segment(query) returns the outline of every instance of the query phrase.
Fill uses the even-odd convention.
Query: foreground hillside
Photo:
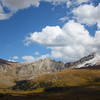
[[[15,84],[12,88],[6,89],[0,89],[0,100],[67,100],[100,100],[100,70],[98,69],[71,69],[67,70],[63,70],[63,71],[50,74],[40,76],[36,78],[31,80],[27,80],[15,82]]]

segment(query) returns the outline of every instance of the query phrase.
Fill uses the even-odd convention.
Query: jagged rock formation
[[[96,57],[96,53],[93,53],[89,55],[84,57],[79,60],[74,62],[67,63],[64,65],[68,68],[77,68],[84,67],[89,64],[91,63],[95,63],[95,61],[93,62],[94,61],[90,61],[92,60]]]
[[[98,61],[98,64],[96,61],[97,61],[96,57],[97,58],[95,53],[93,53],[89,55],[85,57],[84,57],[77,61],[76,62],[64,63],[60,61],[58,62],[53,60],[47,59],[43,59],[30,63],[23,63],[11,62],[4,60],[0,59],[0,79],[7,79],[22,80],[26,80],[33,79],[33,78],[43,74],[47,74],[48,73],[61,71],[61,70],[69,68],[80,68],[97,65],[97,64],[99,65],[100,65],[100,61]],[[96,62],[97,63],[93,63],[95,62]]]
[[[18,75],[25,78],[33,78],[39,76],[37,75],[46,74],[48,73],[60,71],[65,68],[65,66],[63,62],[58,62],[48,59],[43,59],[45,60],[40,60],[35,62],[29,63],[24,63],[20,64],[20,65],[19,69],[18,67],[16,71],[17,75]]]
[[[10,76],[10,77],[18,80],[23,79],[30,79],[38,76],[42,74],[45,74],[53,72],[62,71],[60,70],[65,69],[65,64],[62,62],[58,62],[48,59],[40,60],[35,62],[29,63],[19,63],[6,61],[1,59],[0,62],[0,75],[4,76],[2,77],[6,76]]]

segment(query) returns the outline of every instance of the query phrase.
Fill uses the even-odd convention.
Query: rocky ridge
[[[5,80],[8,76],[8,79],[22,80],[26,80],[33,79],[33,78],[38,76],[44,74],[55,72],[56,72],[60,71],[64,69],[77,68],[86,68],[91,66],[91,67],[95,66],[100,65],[99,60],[97,60],[97,55],[94,53],[93,53],[89,55],[80,59],[80,60],[74,62],[64,63],[61,61],[56,61],[48,59],[49,58],[39,60],[31,63],[22,63],[12,62],[1,59],[0,60],[0,79],[4,79],[5,77]]]

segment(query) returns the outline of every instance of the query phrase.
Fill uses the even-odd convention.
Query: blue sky
[[[72,51],[73,55],[72,54],[71,59],[74,55],[74,57],[79,58],[92,52],[94,51],[89,49],[84,50],[86,49],[85,45],[81,44],[78,44],[78,42],[74,40],[74,41],[70,43],[71,42],[69,41],[74,38],[67,39],[68,35],[72,35],[75,33],[69,34],[69,32],[68,25],[73,24],[78,25],[77,29],[80,26],[80,30],[75,31],[77,32],[85,30],[81,27],[85,26],[84,27],[88,32],[85,31],[87,35],[89,31],[89,38],[95,37],[96,31],[100,31],[98,27],[100,22],[98,17],[98,21],[93,21],[93,23],[88,22],[80,20],[79,19],[78,17],[82,18],[82,16],[86,17],[87,18],[86,14],[81,15],[81,13],[77,13],[77,9],[81,6],[85,6],[86,5],[96,7],[100,8],[99,7],[99,2],[96,0],[92,1],[94,2],[89,2],[89,0],[84,0],[87,2],[82,2],[80,3],[76,0],[75,4],[73,1],[68,0],[67,0],[60,2],[56,0],[56,2],[50,1],[46,2],[45,0],[44,1],[43,3],[42,0],[38,6],[37,4],[38,0],[36,0],[37,2],[32,4],[30,3],[30,6],[20,5],[20,7],[15,3],[10,4],[10,3],[15,0],[4,0],[0,0],[3,5],[0,5],[2,9],[1,8],[0,15],[0,58],[2,58],[10,60],[22,61],[26,60],[27,61],[36,59],[40,58],[49,57],[53,59],[62,59],[66,61],[70,61],[70,58],[68,54],[69,54],[71,50],[68,51],[68,47],[72,49]],[[65,24],[69,24],[66,26],[66,30],[63,34],[67,34],[66,39],[67,40],[65,40],[61,37],[60,39],[59,37],[60,32],[59,34],[60,29],[62,31],[65,26]],[[84,52],[85,53],[81,52],[77,54],[73,50],[75,49],[72,47],[79,48],[80,52],[81,51],[81,47]],[[38,39],[34,39],[34,32],[37,32]],[[71,7],[67,7],[66,4],[69,1],[73,4],[69,6]],[[46,43],[45,40],[43,43],[43,39],[47,39],[48,38],[47,42],[50,40],[50,43]],[[97,48],[89,45],[91,43],[86,44],[98,51]],[[47,30],[51,31],[51,35],[50,36]],[[54,35],[56,31],[58,32],[56,36],[52,36]],[[13,4],[16,5],[16,9],[13,7]],[[86,35],[82,35],[84,37],[83,42],[84,40]],[[41,32],[44,28],[45,32]],[[33,38],[31,38],[30,34],[32,34]],[[27,45],[26,45],[29,41],[31,43]],[[61,43],[64,42],[62,41],[63,39],[66,43]],[[80,48],[75,46],[78,45],[80,46]],[[74,14],[71,12],[75,10]],[[22,1],[26,3],[26,0]],[[76,42],[76,44],[74,45],[72,44]],[[67,51],[63,51],[64,48]],[[94,20],[96,19],[92,18],[90,18]],[[48,26],[50,28],[45,28]],[[59,41],[57,41],[57,36]],[[81,11],[81,7],[79,10]],[[9,14],[11,14],[10,18]],[[55,41],[54,39],[53,37],[55,37]],[[66,46],[62,46],[66,44]],[[58,26],[59,28],[55,27]],[[96,11],[92,12],[95,13],[95,12]],[[91,17],[91,16],[92,15],[88,16]],[[4,9],[6,8],[7,10]],[[58,29],[59,31],[56,30]],[[47,34],[46,36],[44,35]],[[78,37],[77,35],[76,38]],[[37,40],[39,39],[40,41]],[[91,41],[93,40],[88,40]]]
[[[1,54],[0,57],[2,58],[6,58],[8,59],[13,56],[21,56],[19,57],[26,55],[35,55],[33,54],[37,51],[42,53],[40,54],[44,54],[48,52],[50,51],[44,47],[46,46],[42,46],[38,44],[34,44],[28,47],[24,45],[24,40],[27,35],[34,31],[41,31],[42,28],[48,25],[61,25],[63,24],[59,21],[58,20],[60,17],[65,16],[66,9],[65,11],[64,7],[58,6],[55,8],[50,4],[48,3],[42,3],[39,8],[33,7],[28,8],[21,11],[19,11],[16,13],[10,18],[6,20],[1,20],[0,23],[0,45],[1,51],[0,49]],[[54,8],[54,10],[52,9]]]

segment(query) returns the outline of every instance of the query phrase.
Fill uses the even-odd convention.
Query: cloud
[[[6,14],[4,11],[2,6],[0,4],[0,20],[2,20],[9,19],[12,15],[12,13]]]
[[[76,1],[80,4],[84,2],[88,2],[90,0],[78,0]]]
[[[16,60],[20,58],[18,56],[14,56],[13,55],[12,59]]]
[[[97,48],[98,52],[100,52],[100,30],[98,30],[97,32],[96,30],[95,39],[94,37],[95,45]]]
[[[41,32],[34,32],[29,35],[31,36],[26,37],[26,41],[28,41],[25,43],[30,43],[34,42],[32,43],[37,43],[45,45],[50,47],[53,46],[59,47],[60,46],[65,46],[70,44],[74,44],[73,45],[78,42],[80,42],[80,43],[85,45],[90,44],[91,44],[92,38],[89,34],[89,33],[85,28],[84,26],[78,23],[77,23],[73,20],[70,21],[63,26],[62,28],[58,26],[47,26],[44,28],[43,28]]]
[[[3,6],[8,8],[12,11],[15,11],[21,9],[27,8],[31,6],[35,6],[38,7],[39,5],[39,1],[41,0],[1,0]]]
[[[65,22],[70,19],[68,18],[70,17],[65,16],[58,19],[60,20],[58,21]]]
[[[22,59],[26,62],[31,62],[35,60],[36,59],[32,56],[23,56]]]
[[[58,26],[53,26],[55,27],[51,26],[53,27],[49,26],[47,26],[41,30],[43,31],[41,32],[36,32],[32,33],[29,37],[26,37],[26,43],[29,44],[32,42],[41,44],[49,46],[58,46],[56,45],[60,46],[65,45],[64,42],[65,44],[65,35],[64,37],[65,34],[62,29]]]
[[[35,62],[37,60],[43,59],[50,58],[50,54],[43,54],[45,55],[41,55],[35,58]]]
[[[9,18],[13,15],[11,14],[10,14],[0,13],[0,20],[10,19]]]
[[[29,56],[24,56],[23,55],[22,60],[24,60],[24,62],[32,62],[37,61],[41,59],[50,58],[50,55],[49,54],[45,54],[43,55],[38,55],[37,57]]]
[[[13,56],[9,58],[8,61],[14,62],[18,62],[16,61],[20,58],[17,56]]]
[[[0,7],[1,5],[0,10],[4,8],[5,6],[8,10],[9,8],[10,14],[7,14],[3,12],[0,16],[0,20],[8,19],[9,18],[15,13],[19,10],[31,7],[31,6],[38,7],[39,7],[40,3],[42,2],[46,2],[50,3],[54,5],[59,5],[63,3],[67,4],[69,7],[69,3],[70,1],[70,6],[76,4],[74,5],[78,4],[82,4],[80,3],[91,1],[89,0],[0,0],[0,5],[1,3]]]
[[[90,35],[88,31],[89,30],[86,30],[84,26],[72,20],[71,20],[62,27],[56,26],[47,26],[44,28],[43,28],[41,32],[34,32],[29,35],[31,36],[26,37],[26,43],[38,43],[42,45],[45,45],[46,47],[51,49],[51,52],[49,56],[53,58],[63,58],[63,60],[75,60],[80,58],[90,53],[95,51],[96,49],[96,47],[94,43],[96,43],[93,41],[97,38],[90,36]]]
[[[91,1],[89,0],[67,0],[67,2],[66,3],[68,8],[74,5],[79,5],[83,3],[87,3]]]
[[[4,12],[2,6],[0,4],[0,13],[3,13]]]
[[[12,58],[11,56],[9,60],[8,58],[8,61],[17,62],[17,60],[20,58],[17,56],[12,56]]]
[[[31,6],[33,6],[38,7],[40,3],[40,0],[1,0],[0,3],[1,4],[3,5],[0,5],[0,20],[3,20],[8,19],[15,13],[19,10],[27,8]],[[11,13],[5,13],[3,9],[4,9],[5,6],[10,12]],[[2,9],[2,13],[1,11]]]
[[[73,12],[75,16],[75,17],[77,20],[77,21],[88,25],[92,25],[97,24],[98,28],[100,28],[100,4],[97,6],[96,7],[92,5],[84,4],[86,5],[82,5],[77,8],[74,9]]]
[[[12,62],[16,62],[16,61],[12,59],[8,59],[8,61]]]
[[[69,7],[75,4],[76,5],[83,3],[89,2],[91,0],[44,0],[42,1],[53,3],[55,5],[59,4],[66,3],[68,7]]]

